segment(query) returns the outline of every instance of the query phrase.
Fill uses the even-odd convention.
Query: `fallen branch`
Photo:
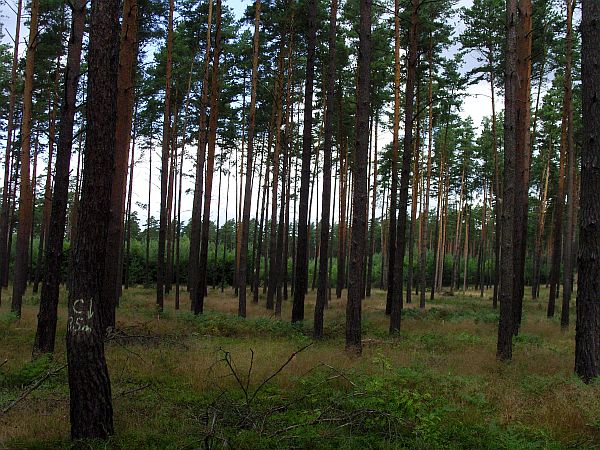
[[[114,397],[116,398],[114,399],[118,398],[143,390],[151,386],[151,382],[133,389],[121,392],[121,393]]]
[[[33,391],[43,384],[43,382],[51,376],[56,374],[68,366],[66,363],[65,364],[56,369],[52,371],[47,372],[44,376],[40,378],[22,393],[19,397],[6,407],[2,410],[2,414],[5,414],[16,405],[26,398]]]
[[[259,392],[266,384],[280,373],[297,355],[308,348],[313,345],[313,341],[298,350],[292,353],[286,362],[276,371],[262,382],[255,391],[251,398],[250,397],[249,403],[251,403]]]

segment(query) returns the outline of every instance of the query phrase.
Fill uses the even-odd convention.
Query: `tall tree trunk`
[[[288,57],[286,103],[286,110],[284,122],[285,128],[283,142],[283,154],[282,152],[283,165],[281,178],[282,188],[279,215],[276,252],[276,284],[275,282],[276,296],[275,313],[276,317],[281,317],[282,301],[282,288],[284,272],[283,265],[287,265],[287,261],[284,257],[284,249],[286,228],[285,223],[285,214],[288,206],[286,201],[287,183],[289,167],[289,158],[288,154],[290,146],[291,125],[290,120],[293,113],[293,103],[292,96],[293,84],[292,80],[293,74],[293,34],[292,35],[288,50]],[[294,15],[292,12],[291,22],[293,23]]]
[[[433,137],[433,75],[432,48],[433,44],[430,32],[429,41],[430,46],[428,54],[429,64],[428,100],[429,106],[428,129],[428,144],[426,169],[426,181],[424,209],[421,213],[422,220],[421,233],[420,239],[421,243],[419,254],[420,292],[419,308],[425,308],[426,296],[427,260],[427,250],[429,203],[431,178]]]
[[[167,55],[165,85],[165,99],[164,104],[163,127],[161,161],[161,172],[160,176],[161,182],[160,215],[157,260],[157,282],[156,286],[157,300],[157,309],[162,312],[164,305],[165,263],[165,255],[166,237],[168,225],[167,197],[168,185],[170,148],[169,150],[171,122],[171,80],[173,49],[173,26],[174,0],[169,0],[169,11],[167,45]]]
[[[415,247],[414,242],[415,228],[418,204],[418,199],[420,188],[420,118],[416,117],[416,135],[413,144],[413,167],[412,188],[411,211],[408,239],[408,259],[407,276],[406,303],[411,305],[412,301],[413,275],[414,269],[414,251]],[[420,107],[419,90],[417,87],[417,97],[416,101],[417,117]]]
[[[388,231],[389,229],[388,244],[389,251],[388,260],[388,273],[387,280],[388,286],[386,302],[386,315],[390,315],[392,311],[392,305],[395,301],[395,282],[396,270],[395,268],[397,228],[396,220],[397,208],[398,178],[399,133],[400,113],[400,83],[401,79],[400,74],[400,0],[394,0],[394,27],[395,31],[394,46],[394,104],[393,127],[392,159],[389,216]],[[402,260],[399,265],[403,265]]]
[[[308,276],[308,266],[307,262],[309,241],[308,240],[308,222],[310,170],[312,143],[313,109],[314,76],[315,68],[316,26],[317,7],[316,0],[309,0],[308,11],[307,52],[304,109],[301,174],[300,197],[298,224],[298,236],[296,254],[297,264],[294,283],[294,294],[292,312],[292,323],[304,320],[304,305]]]
[[[254,267],[256,259],[258,234],[259,212],[260,204],[263,197],[261,191],[262,180],[263,172],[263,165],[265,164],[264,157],[265,154],[264,139],[265,134],[263,132],[263,136],[261,146],[261,158],[259,166],[259,176],[257,186],[257,198],[255,212],[255,217],[253,231],[252,256],[250,260],[252,262],[253,270],[251,274],[250,273],[251,278],[250,282],[251,288],[251,292],[254,292]],[[251,183],[254,184],[254,181]]]
[[[532,17],[533,9],[531,0],[520,0],[519,7],[519,18],[517,34],[517,68],[519,81],[517,91],[517,146],[516,150],[517,186],[515,193],[515,238],[514,242],[515,254],[515,281],[513,299],[515,305],[513,309],[514,318],[513,323],[513,333],[517,335],[521,324],[522,312],[522,304],[524,295],[526,246],[527,239],[529,210],[528,206],[529,198],[529,184],[531,161],[531,81]]]
[[[148,184],[147,211],[146,234],[146,245],[145,268],[146,281],[145,285],[146,289],[150,287],[150,238],[151,202],[152,180],[152,156],[153,148],[152,144],[153,140],[153,131],[152,129],[150,139],[150,145],[148,149],[149,159],[149,163]]]
[[[214,257],[214,268],[216,273],[218,265],[218,259],[217,261],[219,240],[220,223],[221,197],[222,177],[223,171],[222,166],[224,162],[224,159],[221,154],[221,161],[219,167],[219,177],[217,197],[217,216],[215,226],[215,234]],[[217,281],[217,275],[213,279],[213,289],[215,289]]]
[[[497,309],[499,283],[501,271],[500,264],[501,248],[502,194],[501,177],[499,165],[498,149],[496,108],[495,99],[495,88],[494,61],[490,56],[489,63],[489,71],[491,98],[492,116],[492,148],[494,167],[494,190],[496,194],[494,205],[495,226],[494,247],[494,282],[492,300],[493,308]]]
[[[30,164],[31,129],[32,111],[32,99],[36,50],[38,39],[39,0],[32,0],[29,30],[29,37],[26,56],[26,62],[23,98],[23,109],[21,131],[21,150],[20,154],[21,168],[19,211],[19,222],[14,269],[13,293],[11,307],[11,311],[20,317],[21,313],[22,298],[25,292],[28,276],[28,249],[29,239],[32,227],[32,219],[33,196],[29,170]]]
[[[129,183],[127,191],[126,220],[126,230],[125,256],[123,264],[125,270],[124,279],[125,289],[128,289],[130,284],[130,261],[131,239],[131,229],[132,207],[133,185],[133,181],[135,162],[136,129],[137,127],[137,123],[134,127],[132,139],[130,163],[129,168]]]
[[[453,295],[458,286],[458,281],[460,250],[460,246],[462,238],[462,220],[463,204],[465,185],[465,176],[466,156],[464,159],[461,180],[461,185],[459,198],[459,202],[457,206],[456,217],[456,229],[454,237],[454,244],[452,253],[453,257],[452,274],[451,287],[450,291]]]
[[[367,168],[369,137],[370,81],[371,40],[371,0],[360,0],[358,67],[355,147],[353,178],[353,202],[351,244],[349,266],[348,297],[346,309],[346,350],[358,354],[362,353],[361,330],[361,305],[364,292],[364,278],[366,243],[368,191],[367,186]]]
[[[15,105],[17,97],[17,75],[20,37],[22,6],[22,0],[18,0],[16,13],[15,40],[12,63],[11,74],[7,128],[7,139],[4,166],[4,181],[2,199],[2,206],[0,218],[0,299],[1,302],[2,287],[7,286],[8,276],[9,267],[10,249],[8,246],[8,236],[10,227],[9,220],[9,210],[10,188],[9,184],[10,176],[10,164],[12,152],[15,112]]]
[[[335,201],[337,193],[338,170],[334,169],[334,177],[333,198],[334,200],[332,205],[331,222],[331,231],[332,237],[331,248],[329,258],[328,281],[328,293],[326,306],[331,300],[332,298],[332,275],[334,254],[333,243],[333,232],[335,224],[335,212],[336,203]]]
[[[194,310],[195,315],[203,312],[204,298],[206,291],[206,278],[208,251],[212,186],[216,143],[218,111],[218,104],[220,88],[219,77],[219,64],[221,40],[221,0],[217,0],[216,7],[216,28],[211,79],[211,88],[210,111],[208,134],[207,162],[204,194],[203,217],[200,247],[200,255],[198,265],[198,273],[194,280],[195,285],[192,290]]]
[[[265,220],[265,214],[268,204],[269,189],[268,191],[270,172],[269,170],[270,166],[270,160],[269,155],[270,146],[268,146],[265,152],[267,156],[265,168],[265,176],[263,188],[262,201],[259,231],[256,256],[254,265],[253,296],[253,302],[258,304],[259,294],[261,267],[261,261],[262,255]]]
[[[164,290],[165,294],[170,294],[173,280],[173,259],[174,247],[173,243],[174,239],[174,206],[173,206],[177,181],[176,177],[178,153],[178,145],[177,141],[179,116],[178,90],[176,86],[175,92],[174,103],[173,125],[170,132],[171,138],[171,150],[167,199],[167,222],[166,245],[166,256],[165,279]]]
[[[345,265],[346,267],[346,246],[347,212],[348,165],[347,144],[347,139],[342,133],[340,128],[340,143],[338,146],[338,150],[340,162],[340,183],[338,237],[337,265],[336,298],[341,298],[342,292],[345,286],[346,274]],[[342,108],[340,107],[339,121],[341,125],[342,117]]]
[[[118,302],[119,292],[122,280],[122,267],[118,263],[122,250],[124,219],[123,215],[124,205],[124,193],[126,189],[128,161],[131,138],[134,100],[134,71],[137,58],[138,38],[137,40],[138,9],[137,0],[125,0],[123,4],[123,18],[121,28],[119,56],[119,66],[117,98],[117,113],[118,117],[115,140],[115,153],[113,182],[109,215],[109,224],[104,279],[102,290],[103,300],[107,306],[108,316],[101,318],[106,327],[115,327],[115,309]]]
[[[219,275],[221,292],[225,291],[224,290],[225,278],[225,266],[227,247],[227,227],[223,231],[224,236],[223,239],[223,248],[222,259],[221,272]],[[228,221],[228,211],[229,201],[230,179],[230,171],[228,171],[227,176],[226,202],[225,211],[225,225]],[[215,263],[217,262],[215,259]],[[236,192],[237,195],[237,189]]]
[[[72,7],[72,20],[67,52],[67,59],[64,78],[64,93],[61,107],[54,181],[54,186],[47,241],[44,260],[45,265],[36,333],[33,349],[33,356],[43,353],[52,353],[54,349],[56,336],[57,312],[63,253],[63,247],[68,199],[70,163],[73,138],[73,126],[76,109],[76,100],[81,60],[81,54],[86,12],[86,0],[76,0]],[[79,155],[77,172],[79,174]]]
[[[242,317],[246,317],[246,295],[247,273],[248,247],[249,232],[250,212],[252,201],[252,179],[251,174],[253,170],[255,122],[256,100],[258,76],[259,36],[260,26],[260,11],[261,5],[260,0],[255,0],[255,23],[253,44],[251,95],[247,151],[246,159],[246,176],[244,190],[244,200],[240,241],[239,263],[239,267],[237,280],[238,284],[238,315]],[[260,174],[259,176],[259,186],[260,184]]]
[[[482,225],[481,232],[480,246],[478,254],[478,275],[477,279],[479,284],[480,293],[480,297],[483,298],[484,294],[485,285],[484,281],[485,275],[485,271],[484,269],[486,253],[485,252],[487,240],[486,233],[487,229],[487,180],[488,179],[484,178],[483,183],[483,193],[484,195],[482,209],[482,217],[481,221]]]
[[[553,152],[552,139],[550,136],[549,143],[549,147],[547,151],[546,162],[543,178],[543,186],[540,200],[538,216],[538,225],[536,233],[535,245],[533,261],[532,299],[537,300],[539,296],[541,262],[542,244],[545,227],[545,221],[547,205],[547,200],[549,183],[550,167],[550,159]]]
[[[600,375],[600,299],[597,294],[600,290],[600,261],[598,257],[600,250],[600,237],[598,231],[598,218],[600,214],[600,141],[597,136],[600,125],[600,105],[598,101],[600,94],[600,49],[598,45],[600,37],[600,3],[592,0],[582,0],[582,52],[583,134],[580,205],[581,203],[580,241],[578,263],[579,274],[578,279],[575,350],[575,371],[587,384]]]
[[[323,154],[324,158],[323,169],[323,184],[321,218],[321,250],[319,264],[319,274],[316,303],[315,307],[313,336],[317,339],[323,338],[323,321],[324,311],[328,298],[328,262],[330,231],[331,187],[331,176],[333,137],[333,119],[336,59],[337,10],[338,6],[338,0],[332,0],[330,9],[329,32],[329,46],[328,63],[326,77],[326,99]]]
[[[201,96],[199,108],[199,127],[198,144],[196,158],[196,163],[195,184],[192,209],[189,256],[188,261],[188,288],[190,292],[191,306],[191,310],[194,311],[194,295],[192,291],[193,287],[196,283],[196,277],[198,273],[201,225],[204,167],[206,155],[207,132],[206,125],[206,109],[208,101],[209,81],[209,68],[211,52],[212,3],[212,0],[208,0],[208,10],[206,43],[204,61],[204,70],[202,84]]]
[[[389,329],[390,333],[396,333],[400,331],[401,313],[403,305],[403,266],[406,243],[406,219],[408,200],[408,192],[410,172],[410,166],[413,144],[413,117],[418,54],[417,42],[419,21],[418,14],[418,9],[420,5],[420,0],[412,0],[411,14],[409,32],[408,64],[405,100],[405,117],[402,168],[401,172],[396,239],[395,269],[394,280],[394,289]]]
[[[87,127],[81,203],[78,222],[79,230],[74,243],[73,260],[76,270],[72,275],[68,306],[67,349],[68,373],[70,396],[71,438],[76,439],[104,439],[113,433],[113,417],[110,380],[104,354],[104,328],[102,310],[107,307],[103,302],[100,274],[104,274],[109,217],[106,213],[110,206],[115,150],[115,136],[117,112],[117,87],[119,40],[119,2],[115,0],[92,1],[90,20],[88,87],[86,114]]]
[[[563,254],[564,260],[563,283],[561,318],[561,328],[564,329],[568,328],[569,322],[569,313],[572,288],[573,266],[574,213],[576,204],[574,179],[575,177],[575,165],[574,130],[572,98],[572,50],[573,44],[572,27],[573,11],[577,0],[566,0],[567,6],[566,60],[565,71],[565,94],[568,98],[566,100],[568,125],[567,126],[567,145],[566,149],[567,157],[567,216],[564,240],[564,249]]]
[[[569,115],[570,101],[570,90],[567,84],[567,78],[571,77],[565,73],[564,82],[564,92],[562,110],[561,133],[558,181],[557,193],[555,199],[553,217],[554,221],[553,228],[553,237],[549,285],[550,283],[547,313],[547,317],[553,317],[555,310],[555,303],[558,296],[558,291],[560,280],[560,274],[562,250],[563,224],[563,214],[565,191],[565,158],[567,150],[568,140]]]
[[[278,282],[278,268],[276,263],[277,257],[277,214],[278,202],[277,197],[278,193],[280,165],[281,135],[281,128],[283,120],[284,58],[284,50],[285,46],[286,32],[282,32],[280,47],[277,65],[277,73],[275,79],[275,95],[274,104],[275,112],[275,144],[274,148],[272,166],[273,170],[271,213],[271,217],[269,225],[269,241],[268,254],[269,260],[268,287],[266,304],[266,308],[270,310],[274,309],[275,305],[275,298]]]
[[[374,231],[376,219],[375,220],[377,200],[377,183],[378,169],[377,165],[378,161],[377,154],[378,149],[377,144],[379,120],[379,112],[377,110],[375,120],[374,150],[373,167],[373,191],[371,209],[371,216],[369,234],[368,259],[366,289],[366,296],[370,297],[371,293],[373,270],[373,261],[375,249],[375,238]]]
[[[464,245],[463,258],[464,262],[463,275],[463,292],[466,292],[468,283],[468,270],[469,248],[469,242],[470,220],[470,210],[467,204],[465,215],[465,234]]]
[[[33,153],[33,160],[31,180],[30,179],[32,190],[32,203],[30,212],[31,216],[30,235],[28,240],[29,244],[29,248],[28,253],[29,257],[28,262],[27,276],[26,285],[31,279],[31,274],[33,274],[33,245],[35,229],[35,214],[37,195],[37,164],[39,153],[39,131],[35,137],[35,141]]]
[[[40,227],[39,236],[37,260],[33,288],[33,293],[37,293],[39,288],[39,284],[43,275],[44,253],[46,238],[49,225],[51,207],[52,191],[52,160],[54,153],[54,147],[56,140],[56,116],[58,101],[57,97],[58,93],[58,86],[60,78],[60,70],[59,61],[57,61],[57,66],[55,74],[55,81],[52,96],[52,107],[49,126],[48,149],[48,161],[46,173],[46,178],[44,190],[42,220]]]
[[[507,50],[505,92],[504,151],[504,185],[501,230],[502,239],[501,246],[501,282],[499,291],[500,317],[498,329],[497,358],[503,362],[512,359],[512,342],[514,327],[514,299],[516,271],[515,262],[515,255],[518,250],[515,247],[515,234],[518,221],[516,216],[521,212],[516,209],[518,190],[517,172],[518,168],[517,157],[518,140],[517,131],[519,126],[518,83],[518,35],[519,23],[518,0],[507,0]]]

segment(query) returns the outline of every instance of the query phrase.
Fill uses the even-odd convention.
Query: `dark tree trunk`
[[[507,50],[505,92],[504,151],[504,186],[501,222],[501,232],[502,236],[501,247],[500,276],[502,281],[499,290],[500,316],[498,329],[497,358],[503,362],[512,359],[512,345],[514,316],[513,311],[514,284],[516,275],[514,239],[516,223],[515,208],[517,164],[517,111],[519,107],[517,103],[518,87],[517,60],[517,33],[519,17],[518,12],[518,0],[507,0]]]
[[[37,293],[39,288],[39,284],[43,275],[44,255],[45,245],[50,218],[52,191],[52,160],[54,153],[54,145],[56,141],[56,115],[58,100],[57,98],[60,75],[59,65],[57,63],[57,68],[55,74],[55,80],[54,89],[52,95],[52,109],[49,126],[48,149],[48,161],[44,191],[42,221],[39,230],[39,234],[38,251],[32,293]]]
[[[418,117],[420,108],[419,86],[417,86],[417,91],[416,107],[417,111],[415,136],[413,144],[413,166],[412,187],[411,210],[408,239],[408,257],[407,276],[406,301],[407,305],[412,303],[412,291],[414,283],[414,251],[415,247],[414,243],[415,229],[417,218],[418,197],[419,197],[421,175],[420,172],[420,118]]]
[[[265,213],[267,208],[269,191],[268,191],[270,171],[269,170],[270,165],[269,162],[270,160],[268,156],[269,150],[268,146],[265,152],[267,156],[265,170],[265,178],[262,192],[261,210],[260,223],[258,231],[258,238],[256,256],[254,266],[253,293],[253,302],[258,304],[259,298],[260,277],[261,271],[261,262],[262,256],[265,221]]]
[[[316,0],[309,0],[308,11],[307,54],[305,87],[304,108],[304,124],[302,146],[301,180],[298,225],[298,236],[296,254],[296,270],[295,274],[293,304],[291,322],[304,321],[304,305],[308,276],[308,222],[310,171],[312,144],[314,74],[315,62],[316,32],[316,23],[317,7]]]
[[[600,214],[600,141],[597,135],[600,125],[600,67],[598,63],[600,59],[600,3],[593,0],[582,0],[582,56],[583,134],[580,205],[581,203],[580,240],[578,264],[579,273],[578,280],[575,362],[575,371],[587,384],[600,375],[600,299],[597,294],[600,290],[600,234],[598,230],[598,218]]]
[[[192,209],[189,256],[188,261],[188,288],[190,292],[191,306],[191,310],[194,311],[194,296],[192,292],[197,274],[199,261],[202,204],[204,173],[204,168],[206,153],[207,132],[206,127],[206,109],[208,101],[209,67],[210,62],[212,13],[212,0],[208,0],[208,11],[206,44],[204,60],[204,70],[199,110],[199,127],[198,144],[196,158],[196,163],[195,184]]]
[[[323,338],[323,321],[324,309],[328,299],[328,257],[329,251],[331,188],[331,176],[333,137],[333,121],[336,57],[337,10],[338,6],[337,0],[331,0],[329,31],[329,45],[328,64],[326,78],[326,99],[324,149],[322,206],[321,217],[321,250],[319,264],[319,273],[317,294],[314,315],[314,327],[313,334],[316,339]]]
[[[386,315],[390,315],[392,311],[392,305],[394,302],[396,269],[395,271],[396,249],[396,231],[397,226],[396,219],[397,210],[398,174],[399,136],[400,110],[400,83],[401,79],[400,66],[400,17],[399,0],[395,0],[394,5],[394,24],[395,29],[394,60],[395,73],[394,84],[394,107],[393,130],[392,155],[392,169],[391,178],[388,235],[388,247],[389,251],[388,260],[388,269],[387,281],[388,285],[386,303]]]
[[[86,114],[87,127],[82,192],[78,221],[79,231],[74,243],[73,262],[77,270],[73,273],[69,295],[67,342],[68,373],[70,394],[71,435],[73,439],[96,438],[103,439],[113,433],[112,409],[110,380],[104,354],[104,326],[101,312],[107,306],[102,303],[102,277],[97,275],[104,273],[109,217],[106,213],[110,206],[115,146],[119,36],[119,2],[115,0],[92,1],[90,20],[88,87]]]
[[[165,83],[165,94],[163,124],[161,163],[161,172],[160,176],[161,182],[160,215],[158,244],[157,263],[156,303],[159,311],[163,311],[164,303],[165,267],[165,255],[166,237],[168,225],[167,196],[168,187],[170,147],[171,111],[171,83],[173,40],[173,26],[174,0],[170,0],[168,27],[167,48],[167,55]]]
[[[244,190],[244,200],[240,241],[239,263],[239,267],[237,280],[238,284],[238,315],[242,317],[246,317],[246,294],[249,228],[251,204],[252,204],[252,181],[254,150],[255,118],[256,104],[256,97],[258,78],[259,30],[260,32],[260,0],[256,0],[255,5],[255,24],[253,44],[253,48],[251,92],[251,98],[249,116],[249,122],[246,169],[246,176]]]
[[[513,298],[514,306],[513,332],[516,336],[520,329],[522,313],[522,305],[524,293],[524,283],[527,233],[528,229],[528,206],[529,196],[528,192],[531,161],[531,106],[531,72],[532,26],[532,0],[519,0],[519,17],[517,35],[517,67],[519,83],[517,89],[517,142],[516,153],[517,187],[515,191],[515,236],[514,241],[515,257],[515,281]]]
[[[0,298],[1,301],[2,287],[7,286],[9,265],[10,249],[8,244],[10,225],[9,221],[10,215],[10,164],[12,152],[15,116],[15,106],[17,95],[17,77],[22,8],[22,0],[18,0],[16,16],[15,40],[12,63],[7,124],[7,140],[4,167],[4,181],[2,199],[2,206],[0,218]]]
[[[428,100],[429,106],[428,129],[428,145],[426,167],[426,185],[424,195],[424,207],[421,216],[421,221],[419,259],[419,273],[420,295],[419,308],[425,308],[426,300],[427,257],[428,227],[429,204],[432,160],[433,134],[433,98],[432,49],[433,44],[430,32],[430,45],[428,55],[429,63]]]
[[[219,91],[220,87],[219,80],[219,64],[221,40],[221,0],[217,0],[216,7],[216,30],[211,79],[210,117],[209,116],[208,138],[207,161],[204,195],[203,216],[200,246],[200,255],[198,263],[198,272],[194,279],[195,284],[192,290],[194,314],[202,314],[207,283],[206,273],[207,269],[211,200],[213,175],[216,143]]]
[[[119,263],[122,250],[124,219],[123,215],[129,152],[131,138],[134,98],[134,69],[137,58],[137,34],[138,12],[137,0],[125,0],[123,4],[123,19],[121,28],[119,58],[119,66],[117,100],[117,112],[118,118],[116,127],[114,173],[109,214],[109,224],[103,290],[103,301],[107,307],[107,316],[102,318],[104,324],[110,328],[115,326],[115,310],[118,300],[122,277],[122,267]]]
[[[404,144],[400,186],[396,239],[395,267],[394,280],[394,289],[391,308],[389,333],[396,333],[400,331],[403,291],[403,266],[406,243],[405,233],[408,198],[408,192],[413,141],[413,116],[418,53],[417,42],[419,20],[418,11],[420,0],[412,0],[412,7],[409,32],[408,67],[406,86],[405,105]]]
[[[369,135],[370,85],[371,35],[371,0],[361,0],[360,5],[357,94],[355,150],[353,180],[353,206],[351,244],[349,267],[348,299],[346,309],[346,350],[358,354],[362,353],[361,330],[361,305],[364,292],[364,277],[366,245],[368,192],[367,185],[367,170]]]
[[[26,287],[28,276],[28,250],[30,234],[32,229],[32,221],[33,195],[29,170],[30,166],[30,156],[33,84],[34,71],[38,32],[39,0],[32,0],[31,11],[29,37],[27,49],[23,101],[23,109],[21,131],[21,150],[20,154],[21,168],[19,211],[19,223],[17,237],[14,271],[13,293],[11,307],[11,311],[20,317],[21,313],[22,300]]]
[[[347,139],[343,134],[340,128],[340,136],[338,148],[340,163],[340,193],[338,233],[337,268],[336,293],[336,298],[341,298],[342,292],[345,286],[346,278],[346,240],[347,222],[346,218],[347,204],[347,196],[348,176]],[[342,122],[341,105],[340,107],[339,121]]]
[[[282,32],[279,54],[277,61],[277,71],[275,79],[275,97],[274,101],[275,119],[275,142],[272,165],[273,174],[271,190],[271,195],[272,199],[271,206],[271,216],[269,224],[269,231],[268,254],[269,263],[268,280],[267,293],[266,308],[273,311],[275,304],[275,296],[278,284],[277,251],[277,217],[279,176],[280,160],[281,138],[281,127],[283,119],[283,94],[284,84],[283,80],[284,64],[285,32]]]
[[[288,57],[286,100],[285,129],[284,133],[282,158],[283,164],[281,179],[282,188],[280,204],[276,252],[276,294],[275,313],[276,317],[281,317],[282,304],[283,298],[282,287],[286,273],[283,268],[284,263],[287,267],[287,261],[284,248],[286,240],[285,235],[287,233],[286,216],[286,211],[288,211],[287,196],[287,190],[289,166],[290,161],[289,157],[291,136],[291,126],[290,119],[293,113],[293,106],[292,95],[293,85],[292,81],[293,75],[293,42],[289,42]]]
[[[567,145],[566,149],[567,157],[567,216],[563,250],[564,260],[563,285],[561,317],[561,328],[564,329],[568,328],[569,322],[569,313],[572,289],[573,261],[574,219],[574,213],[576,204],[574,179],[575,175],[575,165],[574,130],[572,98],[572,50],[573,42],[572,29],[573,11],[575,7],[576,0],[567,0],[567,23],[566,46],[565,85],[565,95],[568,97],[566,101],[567,111]]]
[[[145,267],[145,287],[149,289],[151,280],[150,271],[150,231],[151,209],[150,207],[151,203],[152,179],[152,153],[153,131],[152,129],[150,139],[150,146],[148,150],[149,157],[149,161],[148,186],[147,208],[146,237],[146,244]]]
[[[73,137],[73,123],[76,110],[76,98],[81,57],[82,43],[86,12],[86,0],[78,0],[73,4],[71,32],[68,45],[67,56],[67,63],[65,71],[64,94],[60,116],[60,124],[55,169],[54,187],[50,217],[48,236],[44,259],[45,269],[41,293],[37,327],[33,350],[33,354],[50,353],[54,351],[56,333],[57,311],[63,252],[63,242],[65,230],[68,196],[70,163]]]
[[[373,169],[373,191],[371,209],[371,216],[369,234],[368,260],[366,280],[366,296],[370,298],[371,294],[373,271],[373,261],[375,250],[375,236],[374,232],[375,230],[376,216],[377,194],[377,183],[378,169],[377,165],[378,161],[378,138],[379,116],[379,112],[377,110],[375,120],[374,152]]]

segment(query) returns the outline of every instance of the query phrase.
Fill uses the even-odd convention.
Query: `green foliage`
[[[46,354],[32,361],[26,363],[26,364],[14,371],[3,372],[0,368],[0,387],[4,388],[19,387],[25,386],[33,382],[41,376],[48,372],[52,364],[52,360],[50,355]]]

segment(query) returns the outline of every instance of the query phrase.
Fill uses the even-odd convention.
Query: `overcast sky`
[[[491,115],[491,107],[489,99],[489,88],[485,82],[466,88],[466,94],[460,114],[465,118],[469,115],[473,120],[475,126],[479,126],[483,117]],[[216,204],[218,189],[219,174],[215,173],[213,189],[213,204],[211,218],[215,221],[219,213],[219,222],[223,224],[226,214],[229,219],[235,216],[236,195],[237,191],[234,185],[238,170],[232,166],[232,173],[229,179],[223,175],[221,211],[217,211]],[[140,160],[138,151],[135,170],[133,196],[134,209],[138,211],[142,226],[145,224],[145,212],[135,205],[147,203],[147,191],[150,172],[146,154]],[[1,0],[0,13],[0,18],[4,31],[4,42],[12,44],[11,37],[14,33],[16,19],[13,11],[16,7],[17,0]],[[153,191],[151,206],[151,214],[157,218],[159,214],[160,187],[158,173],[159,155],[156,151],[153,155],[152,173]],[[182,203],[182,221],[187,221],[191,214],[191,208],[193,188],[192,177],[184,181],[184,197]],[[252,0],[243,1],[239,0],[226,0],[226,4],[233,9],[235,14],[239,19],[247,6]],[[381,129],[379,133],[380,147],[391,141],[391,132]],[[317,195],[314,195],[311,217],[313,222],[317,216]],[[230,185],[229,190],[230,198],[227,210],[225,208],[225,198],[228,180]],[[459,33],[463,26],[454,17],[454,27],[455,33]],[[188,162],[184,167],[184,173],[193,173],[192,163]],[[469,6],[473,0],[458,0],[458,6]],[[21,43],[22,44],[27,34],[22,20]],[[472,64],[473,60],[467,59],[464,70]],[[498,105],[502,106],[503,98],[497,98]],[[23,53],[26,47],[21,44],[20,49]],[[190,152],[196,150],[191,148],[186,150]],[[457,49],[452,48],[450,54]],[[75,160],[71,165],[75,168]],[[254,215],[254,201],[252,211]],[[256,200],[256,191],[253,196]]]

